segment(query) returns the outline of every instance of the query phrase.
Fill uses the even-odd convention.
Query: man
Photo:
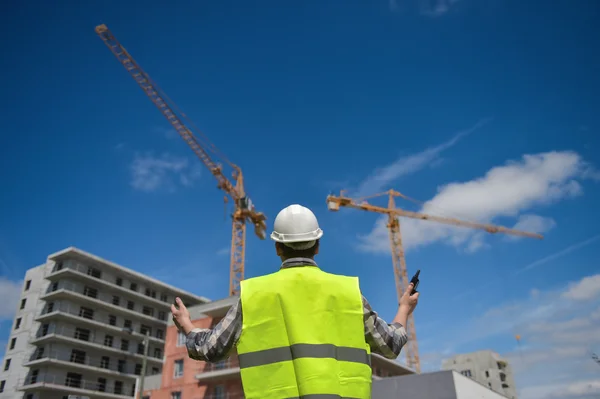
[[[247,399],[290,399],[294,398],[317,399],[369,399],[371,395],[370,351],[391,359],[396,358],[407,340],[406,321],[417,305],[419,294],[410,295],[413,288],[411,284],[400,300],[398,311],[392,323],[388,324],[378,317],[361,293],[358,278],[331,274],[321,271],[314,260],[319,251],[319,241],[323,234],[312,211],[300,205],[290,205],[277,215],[271,237],[275,242],[276,252],[283,262],[279,271],[268,275],[241,281],[241,298],[212,330],[195,328],[190,319],[189,312],[178,297],[172,308],[173,319],[178,328],[186,334],[188,354],[192,359],[211,362],[222,360],[236,347],[240,366],[244,394]]]

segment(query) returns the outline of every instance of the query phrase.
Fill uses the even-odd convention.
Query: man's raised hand
[[[412,314],[418,303],[418,300],[420,293],[418,292],[412,295],[411,295],[414,285],[410,283],[400,299],[400,309],[404,311],[408,315]]]
[[[172,319],[178,330],[188,334],[193,328],[190,317],[190,313],[181,300],[178,296],[175,300],[175,304],[172,304],[171,307]]]

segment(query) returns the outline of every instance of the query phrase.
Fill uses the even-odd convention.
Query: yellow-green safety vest
[[[329,274],[313,266],[284,268],[273,274],[241,281],[241,303],[243,315],[243,326],[237,348],[244,394],[247,399],[347,399],[371,399],[371,385],[370,348],[365,342],[362,297],[359,287],[358,278]]]

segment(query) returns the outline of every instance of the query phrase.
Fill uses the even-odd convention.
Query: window
[[[166,312],[162,311],[159,311],[158,314],[158,319],[164,321],[166,321]]]
[[[118,362],[117,371],[122,373],[125,372],[126,363],[125,360],[121,359],[119,359]]]
[[[58,282],[54,282],[51,287],[51,292],[53,292],[57,290],[58,288]]]
[[[39,371],[40,370],[36,369],[31,372],[30,379],[29,379],[31,384],[33,384],[37,383],[37,382]]]
[[[118,306],[119,306],[120,302],[120,298],[118,296],[114,295],[112,298],[112,304]]]
[[[121,277],[117,277],[116,280],[116,285],[121,286],[123,285],[123,279]]]
[[[38,347],[37,349],[36,360],[42,359],[44,356],[44,347]]]
[[[161,329],[157,329],[156,332],[156,338],[160,339],[164,339],[164,331]]]
[[[124,320],[124,328],[129,329],[133,328],[132,327],[132,321],[130,320]]]
[[[165,294],[161,294],[160,296],[160,300],[164,302],[168,302],[168,296]]]
[[[460,374],[462,374],[467,377],[472,377],[471,370],[464,370],[460,372],[462,373]]]
[[[25,286],[24,290],[26,291],[30,289],[31,285],[31,280],[27,280],[25,284]]]
[[[97,298],[98,291],[94,288],[86,286],[84,289],[84,295],[85,295],[92,298]]]
[[[20,306],[20,310],[23,310],[25,308],[26,304],[26,299],[22,299],[21,302]]]
[[[121,381],[115,381],[114,386],[114,394],[120,395],[121,393],[122,395],[123,387],[123,382]]]
[[[109,335],[105,335],[104,342],[104,346],[112,347],[113,345],[113,336]]]
[[[55,266],[55,270],[58,271],[62,270],[63,266],[63,262],[57,262]]]
[[[82,364],[85,364],[86,352],[80,350],[74,349],[72,349],[70,358],[70,362]]]
[[[50,302],[47,304],[46,313],[50,313],[54,311],[54,302]]]
[[[5,380],[1,380],[3,381],[0,381],[0,392],[1,394],[4,390],[5,385],[6,381]]]
[[[87,274],[95,278],[101,279],[101,271],[95,268],[88,268]]]
[[[218,385],[214,387],[214,398],[217,399],[225,399],[226,395],[226,390],[224,385]]]
[[[127,340],[122,339],[121,342],[121,347],[120,345],[121,350],[127,351],[129,348],[129,341]]]
[[[489,372],[490,371],[486,371],[485,374],[486,374],[486,378],[489,378],[490,377]]]
[[[135,367],[134,374],[139,375],[141,375],[142,368],[142,364],[139,364],[139,363],[135,365]]]
[[[144,335],[145,335],[147,332],[150,336],[152,332],[152,328],[149,326],[145,325],[141,325],[140,329],[140,333]]]
[[[42,324],[42,332],[41,330],[42,335],[40,336],[44,337],[43,336],[48,334],[48,329],[50,328],[50,324],[46,323],[47,324]]]
[[[155,348],[154,351],[154,357],[157,358],[161,358],[162,356],[162,352],[160,348]]]
[[[74,338],[77,339],[84,341],[89,341],[90,335],[90,330],[81,328],[76,328],[75,331]]]
[[[146,306],[144,306],[142,310],[142,312],[144,315],[153,316],[154,314],[154,309],[150,307]]]
[[[105,392],[106,390],[106,384],[107,380],[104,378],[98,378],[97,389],[97,390],[101,392]]]
[[[102,356],[101,360],[100,367],[104,369],[108,369],[110,364],[110,358],[107,356]]]
[[[137,353],[143,355],[145,351],[144,352],[145,348],[143,343],[138,343],[137,349]]]
[[[130,286],[130,290],[138,292],[137,291],[138,288],[136,283],[131,283]]]
[[[492,386],[491,382],[488,382],[488,383],[489,388],[493,387]]]
[[[179,331],[177,337],[177,342],[176,346],[178,346],[178,347],[186,345],[186,340],[187,342],[186,336],[183,332]]]
[[[9,350],[11,350],[15,348],[17,338],[16,337],[11,339],[10,344]]]
[[[20,328],[22,318],[21,320],[21,318],[17,318],[15,324],[15,330]]]
[[[127,301],[127,309],[132,310],[134,309],[134,302],[132,301]]]
[[[81,387],[82,379],[82,375],[80,374],[69,372],[66,376],[65,385],[69,387],[79,388]]]
[[[181,392],[172,392],[171,395],[171,399],[181,399]]]
[[[174,378],[179,378],[183,376],[183,371],[184,363],[183,359],[177,359],[179,360],[175,360],[174,367]]]
[[[5,371],[9,370],[11,362],[11,359],[6,359],[5,363],[4,370]]]
[[[79,316],[88,319],[93,319],[94,311],[93,309],[85,307],[81,306],[83,307],[80,307]]]
[[[116,326],[116,316],[112,315],[109,315],[109,324],[113,326]]]
[[[160,373],[159,368],[157,367],[152,367],[152,375],[155,375]]]

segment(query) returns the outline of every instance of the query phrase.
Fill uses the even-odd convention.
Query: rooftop
[[[201,303],[210,303],[210,299],[185,291],[143,274],[117,264],[90,253],[74,247],[70,247],[54,253],[48,256],[48,260],[56,261],[66,259],[76,259],[85,262],[90,260],[98,264],[101,264],[122,274],[131,276],[133,278],[146,281],[156,287],[164,289],[184,298],[192,299]]]

